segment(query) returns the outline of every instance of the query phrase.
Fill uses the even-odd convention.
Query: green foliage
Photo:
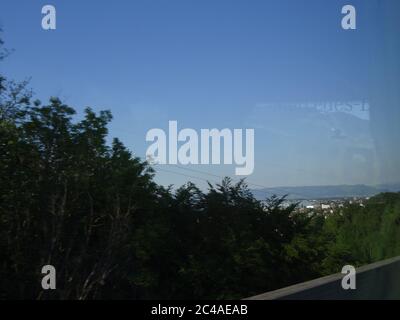
[[[324,260],[323,264],[327,273],[337,271],[345,263],[357,265],[362,265],[392,257],[400,254],[400,239],[399,235],[400,227],[400,194],[392,193],[384,193],[371,198],[364,206],[354,205],[348,205],[338,212],[328,218],[324,227],[324,231],[328,237],[328,252],[327,256]]]
[[[55,98],[51,98],[47,106],[37,102],[14,106],[13,117],[1,122],[1,140],[0,184],[1,192],[0,215],[1,259],[0,274],[3,297],[24,298],[84,299],[95,298],[237,298],[275,288],[293,281],[303,279],[305,274],[316,274],[304,263],[315,255],[314,250],[307,249],[308,240],[306,234],[310,224],[300,217],[292,214],[294,207],[282,208],[283,199],[273,198],[264,203],[254,198],[244,181],[234,184],[228,178],[204,193],[190,183],[173,192],[153,183],[153,171],[148,164],[133,156],[117,138],[110,147],[106,145],[107,125],[111,118],[110,112],[106,111],[97,114],[87,107],[84,119],[78,122],[73,121],[74,110]],[[46,293],[40,289],[40,269],[45,263],[56,266],[58,291]]]
[[[344,264],[350,263],[359,265],[393,256],[400,253],[400,196],[396,194],[384,194],[370,199],[366,206],[349,205],[325,219],[321,216],[307,217],[295,211],[296,206],[283,207],[284,198],[273,197],[262,202],[255,199],[244,181],[234,184],[229,178],[203,192],[190,182],[174,191],[159,186],[153,182],[154,171],[148,164],[133,156],[118,139],[114,139],[110,147],[106,144],[107,126],[112,117],[108,110],[97,114],[90,108],[85,109],[84,120],[73,122],[74,110],[54,97],[50,99],[49,104],[33,103],[27,97],[27,103],[13,105],[12,116],[0,121],[0,283],[2,298],[73,299],[116,298],[138,299],[159,298],[184,298],[231,299],[244,297],[339,271]],[[40,289],[40,268],[46,264],[53,264],[57,270],[57,291],[47,292]]]
[[[227,178],[217,185],[210,185],[205,193],[190,182],[174,191],[158,185],[153,181],[154,171],[149,165],[133,155],[117,138],[110,146],[106,144],[107,126],[112,118],[110,111],[95,112],[90,108],[86,108],[83,120],[74,122],[75,109],[52,97],[47,105],[32,100],[26,82],[17,84],[0,77],[0,299],[105,299],[109,298],[138,299],[160,298],[165,299],[225,299],[242,298],[327,274],[339,272],[344,264],[363,264],[400,254],[400,194],[383,194],[373,198],[364,207],[349,205],[326,218],[319,216],[307,217],[295,211],[296,205],[284,207],[284,198],[273,197],[264,201],[256,200],[243,180],[236,184]],[[57,290],[44,292],[41,288],[41,267],[47,264],[55,265],[57,272]]]

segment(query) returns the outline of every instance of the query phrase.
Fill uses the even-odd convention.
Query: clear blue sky
[[[110,109],[114,116],[109,135],[119,137],[137,156],[144,157],[147,146],[145,135],[150,128],[167,128],[168,120],[177,120],[179,128],[256,128],[255,171],[247,180],[263,186],[344,184],[400,182],[399,157],[396,146],[399,137],[398,120],[399,100],[398,92],[400,47],[398,42],[400,0],[346,0],[276,0],[272,1],[224,0],[195,0],[69,1],[2,0],[0,6],[0,21],[6,46],[16,50],[1,66],[3,73],[18,81],[31,76],[31,87],[43,102],[50,96],[58,96],[81,112],[86,105],[98,110]],[[44,31],[41,27],[41,7],[50,3],[57,8],[57,31]],[[346,31],[341,28],[341,6],[351,3],[357,10],[357,30]],[[353,112],[322,112],[320,108],[304,108],[299,104],[316,103],[353,102]],[[191,168],[219,175],[234,175],[233,166],[197,166]],[[164,184],[181,184],[190,178],[160,171],[156,180]],[[371,111],[357,111],[355,105],[361,101],[371,105]],[[215,180],[202,174],[164,167],[169,170]],[[203,180],[192,180],[204,186]]]

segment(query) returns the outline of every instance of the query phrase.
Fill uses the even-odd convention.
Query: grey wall
[[[340,284],[344,275],[337,274],[321,278],[263,294],[249,298],[248,300],[321,300],[329,299],[336,300],[371,299],[383,300],[392,299],[400,299],[400,257],[396,257],[359,268],[356,274],[356,290],[344,290]]]

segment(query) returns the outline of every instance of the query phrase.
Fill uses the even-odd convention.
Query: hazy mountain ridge
[[[369,197],[384,192],[400,192],[400,182],[395,184],[384,184],[375,186],[359,185],[344,185],[322,186],[309,186],[287,187],[275,187],[260,189],[253,189],[252,192],[256,198],[262,200],[273,195],[281,196],[288,195],[287,199],[311,200],[314,199],[340,198],[351,197]]]

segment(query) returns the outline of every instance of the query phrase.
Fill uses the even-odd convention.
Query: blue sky
[[[346,1],[302,0],[247,1],[243,0],[199,0],[67,1],[1,0],[0,21],[6,46],[16,50],[1,66],[2,72],[17,81],[31,76],[31,87],[43,102],[50,96],[58,96],[81,112],[87,105],[97,110],[110,109],[115,117],[110,127],[110,136],[118,136],[137,156],[144,157],[148,144],[145,140],[146,132],[152,128],[167,128],[169,120],[178,120],[178,128],[255,128],[255,170],[247,181],[264,186],[321,185],[332,184],[374,184],[400,181],[399,156],[395,143],[400,136],[396,122],[399,118],[399,64],[400,48],[398,39],[400,6],[397,0]],[[344,31],[341,27],[341,7],[349,2],[357,8],[357,30]],[[41,7],[46,4],[55,5],[57,12],[57,30],[44,32],[41,27]],[[202,166],[189,167],[220,176],[234,176],[234,168],[230,166]],[[157,179],[160,183],[180,185],[190,178],[168,172],[158,172]],[[338,102],[352,104],[352,112],[323,111],[319,106]],[[212,180],[211,176],[164,166],[168,170]],[[371,104],[371,111],[359,111],[359,103]],[[205,184],[202,179],[192,179],[201,186]]]

